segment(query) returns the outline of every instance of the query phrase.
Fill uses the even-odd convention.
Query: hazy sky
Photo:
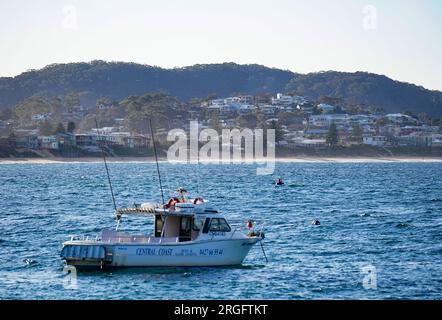
[[[28,69],[40,68],[52,63],[87,61],[98,59],[113,61],[128,61],[164,67],[184,66],[199,63],[217,63],[221,62],[256,63],[303,73],[325,70],[354,71],[367,71],[383,74],[398,80],[415,83],[431,89],[442,90],[442,0],[436,0],[334,0],[291,0],[250,1],[246,0],[160,0],[156,1],[140,0],[108,1],[80,0],[65,1],[47,0],[0,0],[0,76],[14,76]]]

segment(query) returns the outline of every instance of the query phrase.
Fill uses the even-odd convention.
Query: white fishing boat
[[[131,215],[143,217],[150,216],[154,219],[152,236],[141,234],[137,235],[124,233],[117,230],[103,230],[100,237],[93,238],[83,237],[73,237],[68,241],[64,242],[61,255],[67,264],[80,268],[135,267],[182,266],[219,266],[238,265],[242,263],[252,246],[264,238],[262,230],[255,232],[249,221],[248,231],[244,230],[232,229],[225,217],[200,197],[172,205],[163,205],[147,203],[129,208],[117,210],[117,227],[124,215]]]
[[[134,205],[130,208],[117,209],[105,154],[103,147],[103,157],[117,221],[116,230],[103,230],[100,236],[94,238],[84,237],[73,237],[68,241],[64,241],[61,256],[67,264],[80,268],[135,267],[184,266],[224,266],[241,264],[254,244],[263,240],[264,236],[262,229],[258,232],[254,232],[252,220],[248,220],[248,232],[231,228],[223,214],[209,206],[208,202],[199,197],[192,199],[186,199],[186,192],[182,187],[178,190],[180,198],[173,197],[165,203],[153,132],[152,123],[150,123],[154,150],[162,200],[162,204],[145,203],[139,206]],[[150,216],[154,218],[153,235],[139,234],[127,234],[118,230],[123,215]],[[261,242],[261,246],[265,257],[264,249]],[[96,120],[96,126],[98,131],[98,125]]]

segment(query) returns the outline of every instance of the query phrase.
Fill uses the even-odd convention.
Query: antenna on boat
[[[107,164],[104,148],[105,147],[101,146],[102,154],[106,171],[110,189],[112,197],[113,204],[115,212],[117,212],[116,202],[115,199],[112,185],[108,167]],[[95,117],[95,121],[97,132],[98,135],[98,125],[97,120]],[[118,225],[117,223],[117,227],[118,229]]]
[[[154,132],[151,119],[149,119],[149,122],[151,131],[153,146],[156,164],[160,187],[162,202],[163,206],[165,204],[164,197],[162,182],[161,177],[158,160],[156,146],[154,135]]]

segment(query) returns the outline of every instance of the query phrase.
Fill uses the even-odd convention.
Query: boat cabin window
[[[155,237],[161,237],[162,230],[163,226],[163,221],[161,215],[156,215],[155,218]]]
[[[203,229],[204,221],[206,220],[199,218],[201,219],[195,218],[193,220],[192,229],[195,231],[200,231],[202,227]]]
[[[207,234],[209,230],[210,218],[206,218],[206,220],[205,220],[203,228],[202,233]]]
[[[212,218],[210,223],[210,227],[209,229],[210,231],[219,232],[230,232],[231,230],[231,229],[227,222],[224,218]]]
[[[179,237],[179,241],[190,241],[191,239],[191,224],[193,219],[190,217],[180,217],[180,222]]]

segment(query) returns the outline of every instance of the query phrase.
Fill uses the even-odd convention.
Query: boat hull
[[[157,244],[114,243],[116,244],[95,242],[91,243],[79,241],[69,241],[64,244],[64,248],[71,247],[72,251],[76,251],[76,254],[69,254],[68,250],[63,249],[62,256],[68,265],[72,265],[79,268],[92,268],[96,267],[105,268],[109,267],[113,268],[136,267],[189,267],[222,266],[240,265],[246,257],[252,246],[262,239],[254,236],[249,238],[222,240],[199,241]],[[103,247],[105,254],[100,255],[88,254],[89,251],[98,252],[97,246]]]

